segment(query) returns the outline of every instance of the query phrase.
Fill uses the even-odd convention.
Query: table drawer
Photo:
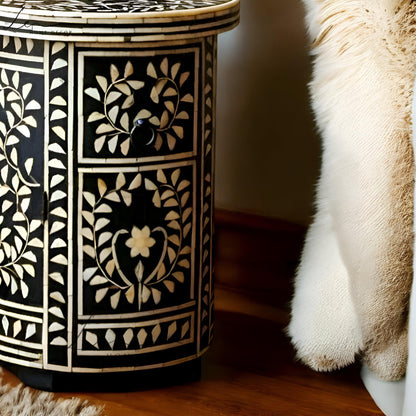
[[[196,164],[192,162],[164,164],[142,168],[132,167],[121,167],[117,173],[108,168],[81,168],[79,174],[78,213],[78,254],[79,316],[119,315],[169,308],[194,301],[194,292],[196,225]]]
[[[110,163],[121,164],[139,162],[148,162],[196,156],[197,130],[199,68],[200,46],[183,45],[153,50],[139,49],[129,50],[78,50],[78,59],[79,82],[78,91],[78,113],[79,119],[78,142],[78,159],[80,163]]]

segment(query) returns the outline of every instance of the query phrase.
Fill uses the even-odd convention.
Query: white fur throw
[[[300,359],[315,370],[328,371],[348,365],[359,355],[382,380],[400,379],[406,371],[407,355],[407,331],[409,298],[413,275],[413,195],[414,161],[411,140],[411,112],[416,59],[416,0],[304,0],[314,60],[313,78],[310,87],[314,112],[323,142],[322,170],[317,190],[316,206],[317,212],[307,236],[300,266],[296,277],[291,320],[288,331]]]

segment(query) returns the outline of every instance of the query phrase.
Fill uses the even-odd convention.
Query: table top
[[[205,36],[222,32],[230,29],[238,24],[239,18],[239,0],[127,0],[121,1],[105,0],[4,0],[0,2],[0,35],[26,37],[37,39],[76,41],[120,42],[131,41],[151,41]]]

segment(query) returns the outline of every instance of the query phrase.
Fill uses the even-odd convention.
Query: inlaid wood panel
[[[128,369],[155,367],[195,358],[209,345],[212,335],[212,304],[213,300],[212,255],[213,152],[216,38],[175,45],[160,44],[156,52],[135,47],[123,51],[118,44],[103,51],[63,42],[20,42],[13,38],[3,37],[4,53],[20,53],[29,61],[33,53],[33,62],[29,67],[0,64],[2,118],[0,128],[4,136],[0,158],[2,221],[0,264],[2,298],[5,302],[0,333],[0,353],[15,363],[61,371]],[[134,129],[140,119],[153,134],[152,140],[143,144],[141,135],[134,137]],[[21,351],[11,349],[16,345],[23,346]]]
[[[22,361],[30,362],[34,366],[39,366],[42,352],[43,298],[42,294],[43,256],[44,243],[43,238],[43,206],[44,184],[43,178],[44,156],[43,152],[36,152],[35,148],[43,149],[44,113],[42,109],[45,84],[43,74],[46,63],[41,43],[2,36],[0,40],[1,49],[0,56],[0,203],[1,210],[0,221],[0,358],[9,357],[11,361],[18,363]],[[33,60],[29,66],[24,63],[33,56]]]
[[[9,0],[1,3],[0,8],[2,15],[0,22],[0,31],[12,37],[17,31],[20,37],[54,40],[103,42],[108,41],[117,42],[178,40],[188,38],[198,38],[217,34],[236,26],[239,20],[239,0],[210,0],[206,1],[188,0],[157,1],[149,0],[139,2],[131,0],[119,1],[70,0],[64,1],[17,1]]]
[[[123,1],[95,0],[91,1],[81,0],[68,0],[64,1],[46,0],[40,2],[35,0],[23,1],[6,0],[2,2],[2,6],[9,6],[14,8],[21,7],[31,10],[38,10],[52,12],[74,12],[79,13],[92,12],[96,13],[121,12],[135,13],[152,12],[162,12],[180,10],[192,10],[200,8],[205,8],[211,6],[221,5],[228,2],[223,0],[208,0],[204,1],[190,0],[141,0],[140,3],[134,0]]]
[[[197,129],[199,70],[199,47],[179,47],[175,50],[124,50],[118,51],[108,50],[79,52],[79,79],[83,81],[79,86],[79,117],[82,121],[79,125],[79,142],[80,162],[97,163],[104,162],[121,163],[155,161],[196,156]]]

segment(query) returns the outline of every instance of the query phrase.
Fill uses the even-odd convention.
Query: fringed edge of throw
[[[104,406],[97,407],[86,400],[82,400],[74,397],[70,399],[57,399],[53,393],[38,391],[32,389],[21,384],[14,387],[8,384],[3,384],[2,373],[4,373],[0,368],[0,412],[1,416],[90,416],[104,416]]]

